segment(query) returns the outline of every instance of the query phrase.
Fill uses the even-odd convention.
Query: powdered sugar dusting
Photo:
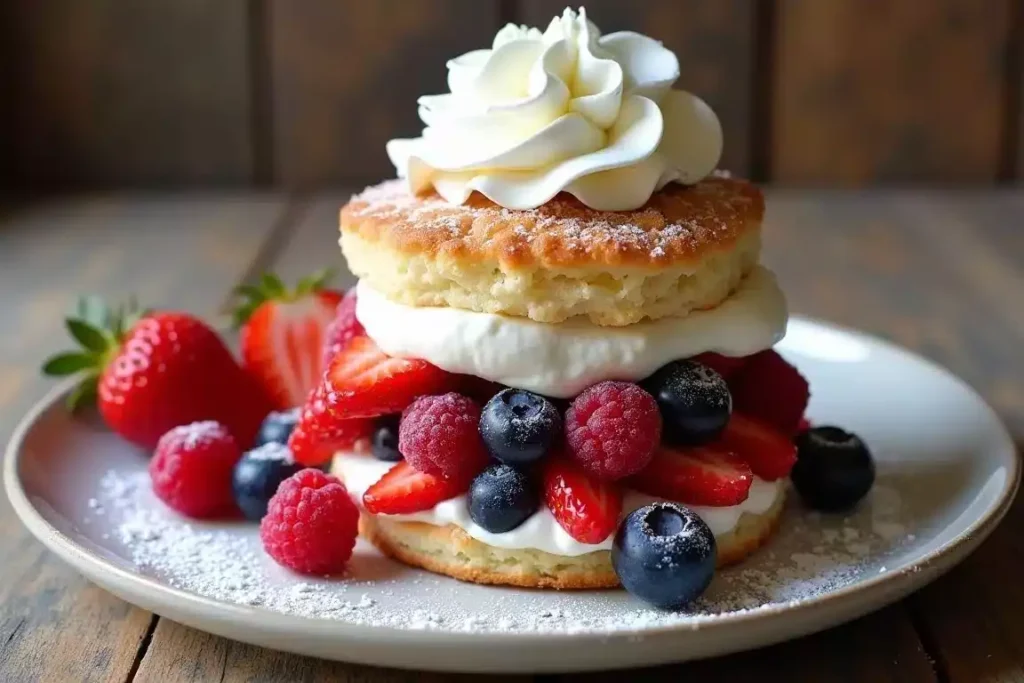
[[[294,460],[293,455],[288,447],[284,444],[273,442],[269,442],[246,453],[245,457],[251,460],[267,461],[271,460],[278,461],[288,464],[294,464]]]
[[[435,194],[412,195],[404,181],[394,180],[368,187],[353,197],[345,212],[357,221],[372,220],[387,223],[392,232],[412,231],[429,243],[435,238],[461,240],[472,247],[520,254],[532,251],[549,256],[557,252],[569,257],[591,254],[607,259],[640,259],[666,262],[678,256],[688,258],[699,245],[723,241],[742,230],[751,214],[752,204],[759,196],[753,188],[728,179],[730,175],[720,172],[712,180],[687,187],[675,186],[656,195],[646,207],[626,212],[602,212],[587,208],[571,197],[559,195],[539,208],[529,211],[512,210],[498,206],[478,195],[461,205],[450,204]]]
[[[238,522],[213,524],[191,522],[172,513],[151,494],[146,472],[108,471],[86,508],[83,523],[88,524],[104,516],[129,561],[142,573],[155,576],[175,587],[220,601],[309,618],[327,619],[368,626],[464,632],[537,632],[554,634],[632,632],[641,638],[645,629],[669,626],[693,627],[734,614],[751,614],[784,607],[893,570],[898,564],[892,554],[916,540],[907,522],[915,515],[882,474],[866,504],[847,518],[804,512],[794,503],[786,513],[779,534],[764,549],[738,567],[718,572],[708,592],[685,612],[667,612],[650,608],[623,592],[542,592],[464,584],[390,562],[360,540],[347,576],[331,580],[296,576],[277,566],[262,551],[256,525]]]

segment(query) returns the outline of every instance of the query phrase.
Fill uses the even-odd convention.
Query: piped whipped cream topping
[[[601,327],[583,319],[544,325],[527,319],[443,307],[414,307],[392,302],[363,281],[358,284],[357,317],[370,337],[390,356],[423,359],[449,372],[470,374],[506,385],[560,398],[571,398],[590,385],[607,379],[640,380],[668,362],[711,351],[728,356],[745,356],[770,348],[784,336],[788,314],[785,299],[772,272],[758,266],[742,281],[737,291],[712,310],[695,311],[682,318],[671,317],[620,327]]]
[[[508,209],[534,209],[564,190],[596,210],[631,210],[646,204],[651,194],[670,182],[696,183],[715,169],[723,147],[721,124],[709,106],[695,95],[670,88],[680,75],[678,57],[656,40],[627,30],[602,36],[581,7],[578,14],[570,9],[552,20],[546,31],[509,24],[496,34],[491,48],[472,51],[447,62],[449,93],[419,98],[419,115],[425,126],[420,138],[390,140],[386,149],[401,178],[407,178],[413,193],[432,187],[449,202],[463,204],[475,189]]]
[[[549,510],[543,505],[524,523],[511,531],[498,534],[490,532],[478,525],[470,518],[466,496],[462,495],[440,503],[430,510],[404,515],[385,515],[389,520],[421,522],[438,526],[453,524],[475,539],[495,547],[510,549],[535,549],[562,556],[576,556],[600,550],[610,550],[613,540],[611,536],[597,544],[582,543],[574,539],[562,528]],[[784,480],[768,482],[755,477],[747,499],[739,505],[727,507],[688,506],[706,522],[717,538],[735,529],[744,513],[761,514],[770,509],[783,490]],[[356,503],[361,504],[363,493],[395,464],[381,461],[367,454],[339,453],[334,456],[332,471],[340,477]],[[623,515],[659,499],[634,491],[625,491]]]

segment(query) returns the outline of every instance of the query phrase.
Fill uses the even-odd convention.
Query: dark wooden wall
[[[506,21],[544,25],[565,6],[565,0],[5,0],[0,8],[0,172],[5,189],[52,190],[105,187],[260,186],[303,188],[366,183],[393,173],[382,148],[387,138],[417,133],[416,96],[444,90],[446,58],[487,44],[496,29]],[[587,11],[605,30],[636,29],[662,39],[681,57],[681,86],[702,95],[717,109],[726,129],[725,167],[764,180],[793,184],[836,185],[931,183],[990,184],[1024,178],[1024,115],[1021,104],[1024,27],[1024,0],[590,0]]]

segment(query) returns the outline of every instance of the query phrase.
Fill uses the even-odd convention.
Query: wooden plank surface
[[[229,286],[242,277],[282,209],[281,201],[249,195],[243,197],[210,196],[199,199],[115,199],[101,197],[56,203],[6,216],[0,224],[0,316],[8,332],[0,337],[0,438],[5,442],[20,418],[48,387],[36,370],[45,356],[66,346],[62,318],[79,293],[91,292],[122,299],[134,291],[143,303],[181,306],[205,315],[213,315]],[[131,606],[92,585],[38,544],[16,519],[5,496],[0,496],[0,647],[0,681],[125,681],[153,619],[149,613]]]
[[[269,0],[268,25],[271,64],[274,180],[287,188],[348,184],[366,184],[396,175],[385,153],[385,141],[396,136],[417,136],[422,128],[417,116],[416,99],[422,95],[447,91],[445,61],[474,48],[485,47],[498,26],[498,0],[433,0],[429,2],[340,0],[333,2],[295,2],[291,0]]]
[[[1001,170],[1008,40],[1010,35],[1012,0],[913,0],[867,3],[856,0],[780,0],[776,3],[775,62],[772,80],[771,180],[781,182],[819,185],[937,181],[945,183],[993,181]]]
[[[150,0],[146,2],[123,2],[119,0],[48,0],[37,2],[4,3],[1,55],[7,64],[5,110],[10,127],[3,130],[19,184],[47,188],[170,186],[218,183],[245,184],[252,178],[247,0]]]
[[[681,76],[675,87],[693,92],[708,101],[722,121],[725,140],[722,167],[744,175],[750,172],[752,132],[755,32],[755,3],[744,0],[721,0],[714,2],[699,0],[649,0],[633,3],[616,0],[592,0],[585,5],[589,16],[604,32],[631,30],[646,34],[665,43],[679,57]],[[567,7],[563,0],[521,0],[515,21],[544,29],[553,17],[560,14]]]

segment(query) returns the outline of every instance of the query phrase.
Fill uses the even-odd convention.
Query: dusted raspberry
[[[437,396],[424,396],[415,400],[403,413],[399,431],[399,450],[410,465],[418,471],[452,480],[468,481],[487,465],[488,454],[479,432],[480,406],[470,398],[454,392]]]
[[[330,323],[325,332],[322,364],[324,368],[328,367],[335,356],[353,339],[364,334],[364,328],[356,317],[357,292],[354,286],[345,295],[337,307],[334,320]]]
[[[204,421],[176,427],[161,437],[149,465],[149,471],[154,492],[166,504],[180,513],[196,518],[210,518],[229,515],[237,511],[232,494],[233,467],[243,454],[225,425],[212,421]]]
[[[574,400],[565,417],[565,430],[569,456],[593,477],[608,481],[618,480],[639,472],[648,464],[661,439],[662,422],[657,403],[651,395],[635,384],[616,381],[606,381],[586,389]]]
[[[342,572],[351,556],[358,531],[359,512],[345,487],[338,479],[319,470],[310,468],[301,471],[283,481],[269,502],[267,514],[260,523],[260,535],[265,551],[278,563],[299,573],[314,575],[328,575]]]

